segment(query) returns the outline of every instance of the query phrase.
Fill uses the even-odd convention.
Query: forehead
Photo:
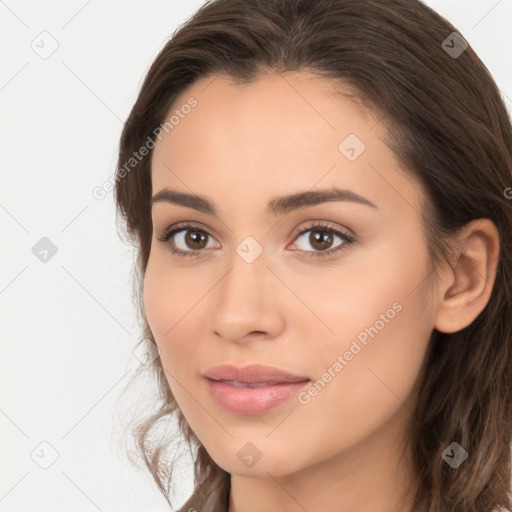
[[[237,142],[243,142],[242,150],[247,154],[253,149],[256,153],[257,143],[272,143],[273,148],[285,147],[295,142],[317,144],[320,137],[324,138],[326,144],[337,141],[348,131],[357,132],[362,138],[367,130],[376,125],[377,115],[356,99],[350,99],[340,94],[341,90],[330,81],[308,73],[302,72],[264,75],[247,84],[235,84],[232,79],[223,76],[203,77],[188,88],[176,99],[166,118],[175,113],[172,131],[173,137],[168,137],[168,144],[178,146],[194,132],[198,142],[205,143],[212,141],[234,150]],[[198,103],[190,110],[186,105],[193,99]],[[189,113],[179,115],[181,110]],[[230,135],[230,140],[226,140],[225,135]]]
[[[401,173],[394,154],[384,143],[386,132],[379,113],[365,107],[363,103],[340,94],[340,88],[331,81],[303,72],[263,76],[248,84],[235,84],[229,78],[220,76],[203,77],[188,88],[177,98],[166,117],[174,115],[172,127],[156,144],[152,160],[152,174],[153,194],[165,187],[188,191],[200,192],[215,190],[232,195],[234,190],[240,198],[289,193],[294,189],[312,188],[321,180],[321,186],[337,185],[363,192],[368,196],[396,196],[397,190],[382,184],[389,179],[397,186],[414,201],[417,191],[406,174]],[[349,160],[344,152],[347,139],[361,154],[354,160]],[[195,101],[194,108],[185,108],[191,101]]]

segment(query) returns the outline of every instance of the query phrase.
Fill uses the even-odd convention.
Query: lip
[[[203,374],[206,380],[210,394],[217,404],[230,413],[245,415],[255,415],[264,413],[287,401],[312,380],[305,376],[294,375],[277,368],[261,365],[249,365],[242,368],[227,364],[211,368]]]
[[[205,371],[203,375],[207,378],[218,381],[223,380],[235,381],[249,383],[267,383],[271,384],[294,383],[310,380],[310,377],[295,375],[275,367],[257,364],[246,365],[242,367],[238,367],[232,364],[223,364],[211,368]]]

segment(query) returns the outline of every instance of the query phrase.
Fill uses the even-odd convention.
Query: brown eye
[[[316,249],[321,251],[330,249],[333,242],[333,234],[323,231],[315,230],[310,230],[310,234],[308,240],[312,247]]]
[[[313,256],[326,256],[339,251],[343,250],[355,242],[354,237],[349,234],[344,232],[329,225],[318,224],[301,231],[297,236],[295,240],[299,240],[301,243],[298,248],[302,251],[309,253]],[[339,239],[341,242],[333,247],[334,239]],[[313,248],[313,250],[308,250],[307,245]],[[308,232],[310,236],[303,236],[307,234]],[[298,243],[296,241],[294,245]],[[302,236],[302,241],[300,240]]]
[[[208,234],[201,231],[195,230],[185,230],[185,235],[183,240],[186,246],[190,248],[195,250],[202,249],[206,246],[205,241],[207,240]]]
[[[202,250],[209,247],[207,244],[211,235],[206,231],[193,226],[182,225],[174,228],[166,232],[159,240],[170,245],[170,249],[172,253],[179,257],[197,256],[201,254]]]

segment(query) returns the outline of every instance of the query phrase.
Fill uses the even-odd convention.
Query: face
[[[144,284],[144,303],[147,319],[160,351],[169,386],[189,424],[216,463],[231,474],[265,476],[289,475],[366,449],[370,458],[392,449],[409,419],[418,375],[433,327],[435,305],[426,290],[430,281],[426,245],[420,219],[422,188],[402,169],[384,141],[385,129],[378,115],[335,93],[334,84],[305,73],[264,76],[249,85],[238,86],[221,77],[202,79],[186,90],[172,108],[182,113],[157,143],[152,156],[152,196],[164,190],[204,197],[215,213],[200,210],[163,198],[152,205],[153,238]],[[254,364],[267,365],[310,380],[306,383],[240,390],[229,384],[213,385],[204,375],[206,371],[225,362],[239,367]],[[287,196],[304,193],[317,193],[303,201],[282,201]],[[350,191],[326,200],[318,192],[334,190]],[[273,403],[277,387],[290,397]],[[165,241],[161,240],[171,228],[180,228]],[[197,100],[194,108],[182,108],[191,99]],[[220,403],[210,391],[216,387]]]

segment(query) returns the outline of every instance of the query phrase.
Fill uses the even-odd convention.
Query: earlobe
[[[489,219],[476,219],[465,226],[461,231],[455,241],[460,248],[451,267],[444,271],[438,287],[439,295],[434,327],[441,332],[450,333],[459,331],[470,325],[483,310],[489,301],[495,280],[499,255],[499,233],[495,224]]]

